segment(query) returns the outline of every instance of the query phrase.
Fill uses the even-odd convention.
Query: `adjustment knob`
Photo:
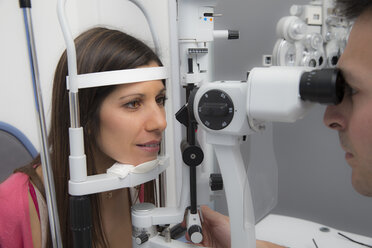
[[[135,238],[136,244],[140,245],[148,241],[149,239],[149,238],[148,234],[144,233],[142,233]]]
[[[182,142],[181,145],[182,158],[184,163],[189,166],[197,166],[201,164],[204,158],[204,154],[201,148],[195,145],[190,145],[186,142]]]
[[[224,189],[223,188],[223,182],[222,175],[218,173],[214,173],[210,175],[209,183],[209,187],[210,185],[212,191],[216,191]]]
[[[190,146],[186,148],[182,154],[183,160],[188,166],[196,166],[200,165],[203,160],[204,156],[202,151],[200,147],[194,146]]]
[[[201,242],[202,242],[203,238],[202,231],[201,227],[198,225],[193,225],[188,229],[188,233],[190,238],[193,243],[197,244]]]
[[[234,114],[234,105],[232,100],[228,94],[220,90],[209,90],[202,95],[198,103],[198,109],[197,111],[202,124],[206,127],[213,130],[220,130],[226,128],[231,122],[233,118]]]
[[[229,41],[231,39],[239,39],[239,31],[237,30],[228,30],[228,37]]]

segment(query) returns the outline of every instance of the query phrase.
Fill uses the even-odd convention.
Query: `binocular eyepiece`
[[[323,104],[331,104],[335,105],[339,104],[342,100],[344,96],[345,88],[345,81],[340,70],[335,68],[328,68],[326,69],[321,69],[303,73],[300,79],[300,83],[299,88],[301,99],[307,101],[315,102]]]

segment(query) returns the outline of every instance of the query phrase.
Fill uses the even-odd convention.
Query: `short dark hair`
[[[346,17],[347,19],[352,20],[356,18],[360,15],[367,9],[372,7],[372,0],[336,0],[336,8],[339,14]]]

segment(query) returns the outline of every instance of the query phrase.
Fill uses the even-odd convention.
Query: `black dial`
[[[148,241],[149,237],[149,235],[145,233],[142,233],[135,238],[136,244],[140,245]]]
[[[222,175],[219,173],[212,173],[210,176],[209,181],[209,185],[212,191],[216,191],[224,189],[223,188],[223,182]]]
[[[220,90],[210,90],[203,94],[198,104],[198,112],[201,122],[207,127],[213,130],[219,130],[223,129],[229,125],[233,118],[234,112],[234,106],[230,96],[226,93]]]

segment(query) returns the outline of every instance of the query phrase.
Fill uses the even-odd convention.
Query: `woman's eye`
[[[156,98],[156,102],[160,105],[164,106],[167,99],[167,97],[166,96],[163,96]]]
[[[127,108],[134,109],[136,109],[141,106],[139,105],[141,104],[139,100],[134,100],[132,101],[131,101],[123,105]]]

